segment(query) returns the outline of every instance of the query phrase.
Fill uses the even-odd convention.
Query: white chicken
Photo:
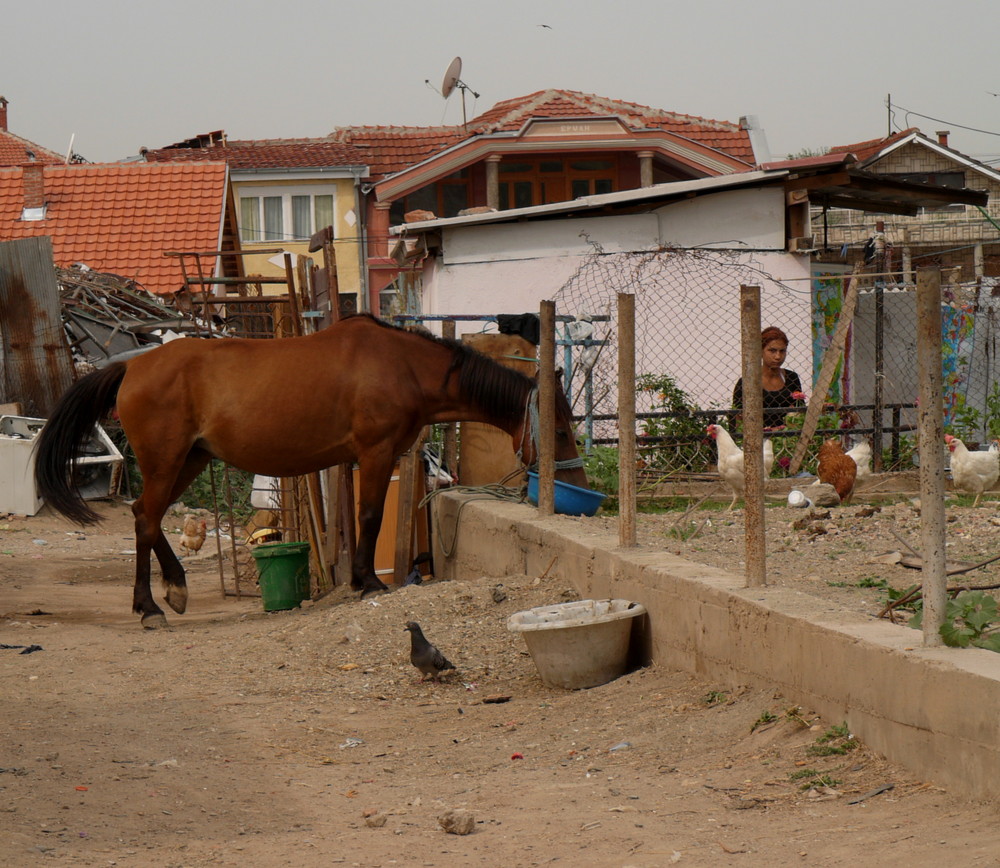
[[[871,475],[871,462],[872,454],[871,447],[867,440],[863,440],[847,451],[846,455],[853,459],[857,467],[857,472],[856,481],[859,482]]]
[[[737,500],[744,492],[745,487],[744,468],[744,454],[742,449],[736,445],[729,433],[719,425],[713,424],[706,429],[709,435],[716,440],[718,451],[718,473],[733,492],[733,499],[728,510],[733,510]],[[765,478],[769,476],[774,463],[773,447],[770,440],[763,440],[763,458]]]
[[[977,494],[973,506],[977,506],[983,492],[993,486],[1000,476],[1000,452],[990,451],[982,452],[978,451],[970,452],[961,440],[951,435],[945,435],[945,441],[951,453],[951,473],[954,487],[959,490]]]

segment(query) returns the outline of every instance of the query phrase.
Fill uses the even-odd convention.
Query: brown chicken
[[[207,530],[206,520],[200,519],[193,515],[187,515],[184,519],[181,538],[178,544],[183,554],[193,554],[198,552],[205,542]]]
[[[852,496],[857,478],[858,466],[854,460],[844,452],[837,438],[831,438],[823,442],[818,454],[819,459],[817,473],[820,482],[832,485],[840,498],[842,504],[846,504]]]

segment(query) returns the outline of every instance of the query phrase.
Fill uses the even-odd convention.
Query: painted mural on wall
[[[952,304],[942,306],[942,381],[944,420],[945,426],[954,426],[970,413],[971,408],[967,405],[968,389],[971,370],[970,361],[975,345],[975,318],[973,305]]]
[[[819,376],[824,355],[831,343],[834,331],[841,314],[849,269],[824,266],[824,270],[813,274],[811,284],[811,318],[812,334],[813,386]],[[849,373],[845,367],[845,357],[841,356],[837,363],[835,374],[825,400],[831,403],[849,403]]]

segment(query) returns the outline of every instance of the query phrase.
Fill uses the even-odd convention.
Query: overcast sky
[[[142,0],[41,0],[15,4],[1,15],[0,94],[9,99],[9,130],[61,154],[70,146],[89,161],[116,160],[218,128],[237,139],[322,136],[343,125],[429,125],[462,123],[461,91],[444,100],[439,88],[450,61],[461,55],[469,119],[502,100],[549,88],[577,90],[678,112],[735,122],[743,115],[757,115],[774,157],[872,138],[915,125],[932,137],[937,129],[951,129],[951,145],[976,158],[1000,162],[1000,6],[968,0],[838,0],[760,0],[748,3],[665,0],[384,0],[376,2],[329,0],[174,0],[152,3]]]

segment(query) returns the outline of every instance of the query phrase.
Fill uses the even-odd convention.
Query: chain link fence
[[[785,368],[798,372],[808,399],[822,400],[825,407],[802,469],[813,471],[815,451],[826,436],[841,435],[846,449],[865,438],[872,445],[874,470],[907,470],[919,461],[914,445],[917,420],[916,310],[914,286],[898,275],[838,266],[817,266],[811,280],[781,281],[762,268],[753,253],[717,250],[660,249],[637,253],[593,253],[555,294],[557,311],[585,321],[599,314],[608,319],[594,323],[590,341],[576,341],[569,383],[575,414],[585,418],[588,447],[599,450],[617,445],[618,331],[617,294],[634,293],[636,309],[637,445],[641,474],[650,482],[712,471],[717,455],[705,428],[715,421],[740,436],[740,424],[733,406],[733,389],[740,375],[740,285],[760,286],[762,326],[779,326],[790,338]],[[996,379],[1000,294],[991,280],[984,279],[973,285],[944,284],[942,324],[946,430],[978,445],[1000,437],[1000,391]],[[787,473],[805,415],[802,407],[789,409],[784,426],[767,431],[777,457],[772,475]],[[837,323],[843,314],[852,322],[843,351],[830,362],[837,367],[826,396],[812,395]],[[853,280],[857,294],[856,306],[845,312],[845,295]]]

